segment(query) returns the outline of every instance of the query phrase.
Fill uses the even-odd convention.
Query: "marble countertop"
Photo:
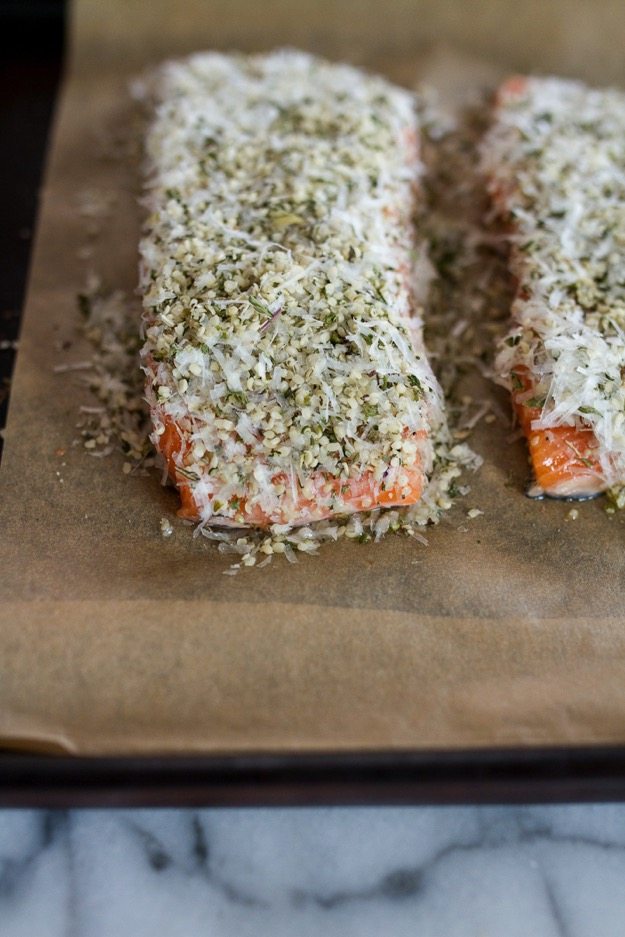
[[[409,937],[622,937],[625,933],[625,804],[545,807],[496,807],[53,811],[0,810],[0,937]]]

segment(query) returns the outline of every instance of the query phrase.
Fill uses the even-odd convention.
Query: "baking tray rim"
[[[441,750],[256,753],[214,755],[78,756],[0,752],[0,807],[131,807],[374,805],[433,805],[515,803],[556,803],[594,801],[625,801],[625,745],[584,745]]]

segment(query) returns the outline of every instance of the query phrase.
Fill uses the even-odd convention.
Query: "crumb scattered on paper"
[[[91,456],[102,458],[116,451],[122,451],[127,459],[123,469],[125,474],[145,471],[156,464],[155,454],[149,439],[149,413],[143,397],[143,377],[139,364],[138,354],[140,345],[138,303],[120,290],[109,292],[104,290],[98,277],[92,274],[88,278],[84,288],[78,297],[83,332],[94,351],[87,361],[60,363],[55,366],[56,373],[67,371],[84,371],[79,380],[88,388],[98,401],[97,405],[83,403],[79,408],[78,428],[83,446]]]
[[[163,538],[168,538],[172,536],[174,532],[173,526],[170,521],[167,517],[163,516],[160,520],[160,528],[161,534]]]

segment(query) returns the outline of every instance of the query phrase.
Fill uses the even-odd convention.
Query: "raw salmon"
[[[141,250],[141,288],[144,306],[146,391],[154,427],[153,438],[180,493],[182,515],[204,523],[240,526],[298,525],[339,514],[414,503],[420,499],[434,464],[432,432],[443,421],[442,396],[427,359],[411,270],[419,242],[412,223],[420,172],[417,117],[411,95],[381,79],[293,51],[254,56],[201,54],[161,67],[153,85],[154,116],[147,138],[146,206],[148,210]]]
[[[556,79],[513,76],[496,93],[493,122],[482,147],[484,169],[494,207],[510,238],[510,267],[517,285],[510,330],[500,346],[496,366],[499,378],[511,391],[515,412],[527,438],[536,484],[534,490],[554,497],[583,498],[625,482],[625,279],[622,274],[625,239],[625,96],[621,92],[591,90],[580,83]]]

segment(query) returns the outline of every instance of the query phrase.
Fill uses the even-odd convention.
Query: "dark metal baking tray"
[[[142,806],[358,804],[553,802],[625,799],[625,747],[583,747],[401,752],[361,752],[309,754],[225,756],[101,757],[93,758],[0,752],[0,806]],[[17,335],[48,128],[63,63],[64,3],[51,1],[4,4],[0,10],[3,53],[0,69],[0,173],[4,224],[0,228],[0,254],[4,259],[0,288],[0,340],[13,341]],[[13,356],[12,349],[0,350],[0,422],[4,421]]]

